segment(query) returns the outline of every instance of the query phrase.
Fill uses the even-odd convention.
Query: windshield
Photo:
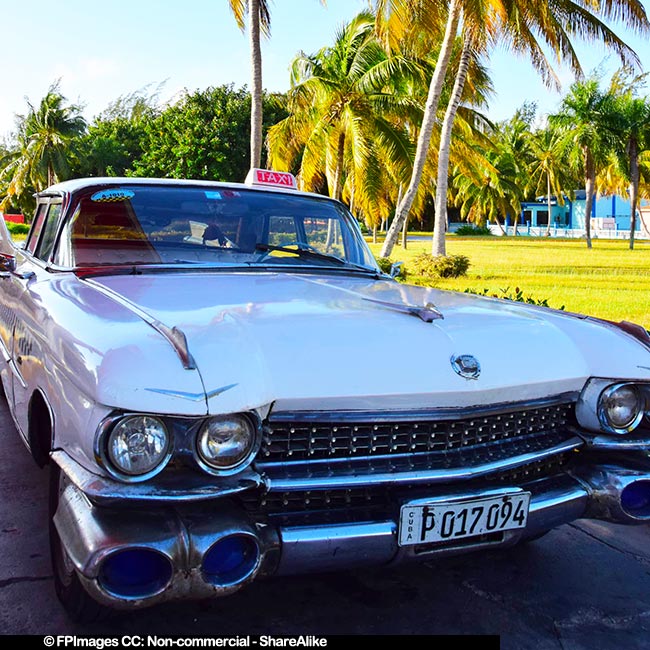
[[[295,266],[360,267],[376,271],[377,266],[361,235],[357,224],[342,205],[332,201],[304,195],[206,186],[126,185],[105,189],[96,188],[81,195],[62,230],[54,262],[63,267],[87,267],[125,265],[164,265],[193,264],[205,266]]]

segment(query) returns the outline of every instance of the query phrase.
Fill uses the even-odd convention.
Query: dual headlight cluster
[[[99,455],[108,471],[120,478],[135,480],[143,480],[153,476],[163,469],[171,457],[174,448],[172,436],[162,419],[148,415],[129,415],[117,421],[99,437]],[[194,447],[190,450],[196,461],[204,470],[217,474],[226,475],[239,471],[251,460],[256,450],[258,437],[257,428],[247,415],[215,416],[203,422],[189,444]]]
[[[600,394],[597,411],[601,427],[609,433],[618,434],[625,434],[634,431],[649,414],[650,404],[650,387],[644,385],[631,383],[618,383],[606,387]]]

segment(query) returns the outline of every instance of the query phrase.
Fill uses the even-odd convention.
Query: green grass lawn
[[[500,294],[501,290],[520,288],[526,296],[530,295],[537,300],[546,299],[550,306],[613,320],[627,320],[641,324],[650,330],[650,241],[637,241],[635,251],[628,250],[628,241],[594,240],[592,249],[588,250],[583,240],[487,237],[470,238],[449,236],[447,240],[448,254],[462,254],[469,257],[471,264],[467,277],[455,279],[438,279],[434,286],[444,289],[463,291],[468,288],[481,293],[485,288],[491,293]],[[404,261],[408,272],[409,260],[421,252],[430,252],[431,242],[427,241],[410,241],[405,252],[401,246],[394,247],[392,259]],[[369,245],[377,256],[381,247],[379,243]],[[14,236],[14,240],[22,240],[25,236]]]
[[[438,288],[463,291],[467,288],[499,294],[502,289],[519,287],[525,294],[537,299],[547,299],[550,306],[592,315],[612,320],[627,320],[639,323],[650,329],[650,242],[637,240],[634,251],[629,250],[627,241],[594,240],[592,249],[588,250],[583,240],[576,240],[488,237],[469,238],[449,236],[447,240],[447,253],[469,256],[471,265],[467,276],[455,279],[437,279],[434,285]],[[394,248],[391,259],[404,261],[408,272],[409,261],[420,252],[430,252],[431,241],[409,242],[406,252],[400,245]],[[378,256],[381,244],[371,245],[373,252]]]

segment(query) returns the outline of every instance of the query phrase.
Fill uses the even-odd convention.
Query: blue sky
[[[106,107],[111,100],[149,85],[152,90],[164,81],[160,97],[165,101],[185,88],[191,91],[232,82],[238,87],[249,83],[248,40],[237,27],[225,0],[114,0],[99,2],[95,0],[24,0],[0,0],[0,12],[4,29],[1,43],[3,60],[0,99],[0,137],[6,136],[13,128],[14,114],[26,112],[25,96],[37,103],[52,82],[60,78],[62,91],[68,99],[85,105],[84,115],[89,120]],[[325,8],[316,0],[272,0],[272,36],[263,44],[263,71],[265,88],[272,91],[286,90],[289,84],[288,65],[299,49],[311,53],[332,42],[336,29],[367,5],[366,0],[328,0]],[[527,61],[513,57],[510,53],[496,51],[490,61],[496,92],[488,112],[492,119],[504,119],[526,100],[538,101],[540,113],[553,112],[561,96],[546,89]],[[590,71],[604,60],[606,53],[598,46],[579,47],[584,69]],[[650,70],[650,41],[619,32],[636,50],[645,68]],[[558,74],[567,88],[573,78],[566,69],[558,68]],[[617,62],[611,56],[605,66],[610,70],[617,68]]]

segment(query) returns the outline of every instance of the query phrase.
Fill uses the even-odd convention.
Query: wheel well
[[[33,458],[37,465],[41,468],[48,464],[52,443],[52,435],[53,431],[51,414],[44,398],[40,392],[36,391],[32,396],[29,405],[29,426],[28,437],[30,449]]]

